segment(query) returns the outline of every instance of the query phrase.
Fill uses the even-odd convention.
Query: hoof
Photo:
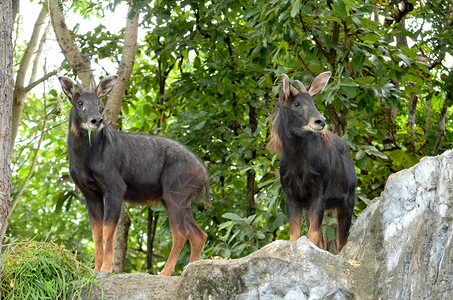
[[[109,277],[110,276],[110,272],[106,271],[102,271],[99,273],[95,273],[95,276],[97,279]]]

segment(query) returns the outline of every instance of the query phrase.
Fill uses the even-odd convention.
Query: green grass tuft
[[[65,249],[61,246],[50,243],[38,242],[31,240],[16,241],[8,245],[4,245],[6,248],[2,256],[3,264],[3,271],[1,275],[1,293],[2,299],[69,299],[81,299],[80,295],[84,287],[90,289],[92,284],[94,284],[94,279],[91,266],[83,262],[74,254]]]

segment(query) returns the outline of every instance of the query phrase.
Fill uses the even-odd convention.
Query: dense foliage
[[[286,73],[308,85],[317,74],[328,70],[332,72],[332,79],[325,92],[315,98],[318,108],[329,120],[331,129],[345,139],[350,146],[359,178],[355,214],[359,214],[371,200],[380,194],[389,175],[417,163],[421,157],[449,149],[453,139],[451,124],[453,77],[451,62],[452,23],[449,19],[450,2],[432,1],[380,1],[337,0],[319,1],[154,1],[152,5],[145,1],[134,1],[134,5],[141,13],[144,39],[140,41],[133,73],[122,108],[121,130],[168,136],[179,140],[198,154],[208,165],[213,201],[212,206],[205,206],[201,200],[194,207],[195,219],[209,235],[203,256],[243,257],[276,239],[289,239],[283,194],[279,183],[278,160],[266,147],[281,74]],[[9,238],[33,237],[50,240],[81,252],[83,257],[92,258],[91,230],[81,197],[68,176],[68,161],[66,151],[66,126],[69,104],[58,88],[42,95],[28,97],[13,160],[13,198],[29,171],[32,158],[38,154],[37,167],[10,219]],[[160,271],[171,248],[171,231],[161,205],[150,208],[127,207],[132,223],[129,239],[128,271],[146,270],[145,262],[148,220],[158,220],[154,246],[154,272]],[[118,3],[75,1],[69,9],[103,25],[86,34],[73,33],[80,47],[94,62],[107,59],[117,63],[121,54],[122,33],[113,35],[96,16]],[[324,230],[329,240],[334,241],[333,218],[326,216]],[[185,245],[177,267],[179,273],[188,260],[189,246]],[[36,144],[44,133],[41,149],[36,153]]]

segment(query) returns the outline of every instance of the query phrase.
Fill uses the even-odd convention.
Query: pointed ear
[[[296,96],[298,93],[297,89],[292,86],[289,81],[289,77],[285,74],[282,74],[282,88],[279,99],[280,103],[285,107],[287,107],[287,103],[291,96]]]
[[[322,73],[316,77],[310,86],[308,90],[308,93],[313,97],[321,93],[326,86],[331,76],[331,72],[326,72]]]
[[[59,80],[63,91],[66,95],[72,104],[75,98],[76,92],[74,84],[72,80],[68,78],[63,76],[59,76],[58,78]]]
[[[96,95],[100,98],[104,97],[105,96],[110,93],[117,81],[118,77],[117,75],[111,75],[113,76],[109,76],[100,81],[99,84],[96,89]]]
[[[308,92],[305,87],[299,80],[295,80],[295,82],[299,85],[300,89],[300,91],[304,93],[308,93]]]

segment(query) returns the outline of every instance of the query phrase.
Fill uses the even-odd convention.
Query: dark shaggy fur
[[[76,92],[73,82],[69,78],[59,77],[62,87],[72,104],[69,121],[68,150],[70,162],[70,175],[83,194],[86,200],[87,209],[92,226],[95,249],[95,273],[101,272],[98,276],[106,276],[111,272],[113,255],[113,237],[119,218],[123,200],[136,204],[154,204],[161,201],[168,215],[173,237],[173,243],[170,255],[161,274],[168,275],[172,273],[182,247],[188,238],[191,244],[191,261],[199,260],[207,235],[197,225],[192,214],[191,205],[199,196],[203,190],[206,200],[210,200],[208,172],[203,162],[187,148],[175,140],[157,136],[125,133],[114,129],[105,124],[99,110],[99,99],[110,92],[117,80],[117,76],[111,76],[102,80],[96,88],[93,84],[90,92],[86,92],[79,86],[80,92]],[[105,239],[105,250],[102,244]],[[89,138],[89,128],[91,133]]]
[[[330,73],[326,72],[316,78],[308,90],[299,82],[301,88],[300,92],[290,85],[288,76],[283,75],[283,84],[276,110],[270,142],[268,146],[273,151],[280,154],[280,169],[281,183],[284,189],[286,197],[286,206],[290,229],[290,239],[295,242],[300,236],[302,210],[306,211],[309,229],[308,238],[320,248],[325,248],[325,243],[322,236],[322,222],[324,211],[328,209],[335,209],[338,222],[338,251],[340,251],[346,243],[355,200],[354,196],[357,178],[348,146],[341,138],[327,130],[324,117],[317,110],[312,97],[322,91],[330,77]]]

